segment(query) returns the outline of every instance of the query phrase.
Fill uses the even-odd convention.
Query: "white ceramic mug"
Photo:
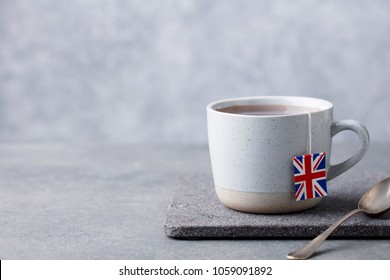
[[[368,150],[369,142],[368,130],[359,122],[351,120],[333,122],[333,106],[330,102],[316,98],[283,96],[254,97],[230,99],[213,102],[207,106],[208,137],[214,183],[218,197],[223,204],[230,208],[241,211],[256,213],[282,213],[293,212],[307,209],[319,203],[322,198],[315,198],[302,201],[295,201],[293,175],[292,157],[309,153],[326,152],[326,160],[327,180],[330,180],[346,171],[360,161]],[[352,130],[358,135],[360,142],[360,148],[354,156],[337,165],[330,165],[332,137],[344,130]],[[224,108],[245,105],[267,105],[296,106],[312,108],[313,112],[299,112],[286,115],[249,115],[218,111]]]

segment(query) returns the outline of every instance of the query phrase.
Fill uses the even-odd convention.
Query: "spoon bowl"
[[[390,177],[389,177],[372,186],[367,192],[363,195],[358,204],[358,208],[362,210],[369,215],[379,215],[385,212],[390,209]]]
[[[353,210],[341,218],[333,224],[326,230],[314,239],[308,243],[305,247],[296,250],[288,254],[287,257],[289,259],[306,259],[310,257],[320,246],[331,233],[341,224],[346,220],[355,214],[362,212],[370,216],[376,216],[381,214],[385,212],[390,209],[390,176],[372,186],[361,198],[359,201],[357,209]]]

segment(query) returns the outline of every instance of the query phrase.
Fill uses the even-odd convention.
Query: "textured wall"
[[[175,1],[79,0],[58,1],[42,0],[0,0],[0,141],[129,142],[180,142],[203,143],[207,141],[205,110],[206,104],[217,99],[239,96],[264,95],[297,95],[321,97],[334,102],[336,119],[352,118],[365,122],[374,141],[390,141],[390,1],[322,1],[318,0],[298,1],[226,1],[179,0]]]

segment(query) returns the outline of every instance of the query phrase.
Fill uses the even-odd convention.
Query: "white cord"
[[[311,123],[312,123],[311,119],[311,115],[309,111],[307,114],[308,114],[308,147],[309,145],[308,149],[308,151],[309,149],[308,154],[311,154],[312,152],[312,130],[311,132],[312,128]]]

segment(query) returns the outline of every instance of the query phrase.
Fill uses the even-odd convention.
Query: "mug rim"
[[[225,108],[230,106],[239,105],[257,105],[261,104],[278,105],[291,105],[307,107],[319,109],[310,114],[314,114],[328,110],[333,109],[333,104],[329,101],[323,99],[311,97],[299,96],[250,96],[248,97],[243,97],[223,99],[215,101],[207,105],[207,110],[219,114],[239,117],[260,118],[264,118],[287,117],[305,115],[309,114],[306,112],[294,113],[286,115],[249,115],[218,111],[218,109]],[[298,103],[303,101],[308,102],[305,104]],[[274,103],[278,101],[281,103]],[[281,100],[286,102],[280,102]],[[312,105],[308,105],[309,102]]]

